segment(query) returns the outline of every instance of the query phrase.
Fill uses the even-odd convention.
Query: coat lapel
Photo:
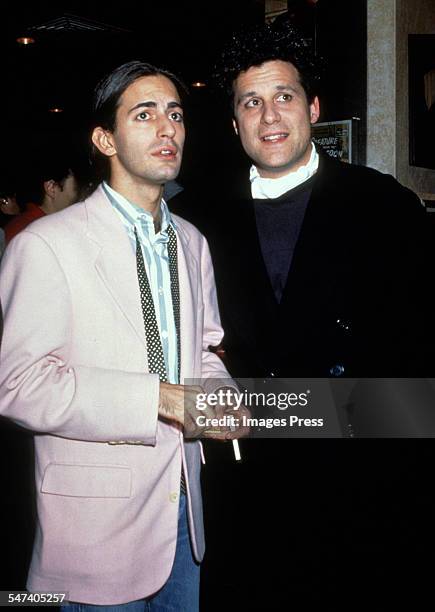
[[[133,329],[141,343],[146,347],[143,317],[141,310],[140,294],[138,282],[135,255],[126,231],[100,186],[85,203],[88,215],[88,237],[95,243],[95,266],[97,273],[121,311]]]
[[[192,378],[194,368],[196,340],[196,324],[197,320],[196,313],[199,303],[198,286],[199,263],[196,256],[189,247],[189,236],[183,229],[179,223],[177,223],[178,269],[180,292],[180,335],[181,353],[180,376],[181,381],[185,378]]]
[[[95,266],[97,273],[146,350],[146,343],[137,274],[135,254],[125,229],[100,186],[86,202],[88,217],[88,236],[95,244]],[[197,311],[199,301],[198,288],[199,263],[196,255],[189,246],[189,236],[177,222],[177,235],[178,267],[180,294],[180,327],[181,361],[180,373],[181,379],[192,376],[195,358]]]
[[[293,326],[296,334],[302,316],[305,320],[310,312],[334,306],[337,301],[341,307],[342,297],[337,287],[337,280],[347,276],[349,261],[348,234],[343,227],[349,227],[346,212],[337,193],[334,181],[324,181],[324,175],[332,176],[328,161],[321,157],[320,168],[307,206],[280,304],[276,300],[261,251],[253,204],[245,192],[232,211],[236,230],[230,243],[224,248],[227,254],[224,265],[229,266],[231,256],[234,281],[222,270],[226,293],[230,282],[232,303],[245,305],[230,312],[236,318],[235,325],[250,343],[255,338],[280,334],[281,317],[285,318],[287,327]]]
[[[350,258],[349,245],[349,224],[346,210],[337,194],[335,181],[324,181],[325,165],[328,161],[321,157],[318,177],[316,178],[301,228],[282,298],[281,305],[286,309],[305,312],[312,308],[324,308],[332,305],[337,298],[337,278],[340,287],[344,286]]]

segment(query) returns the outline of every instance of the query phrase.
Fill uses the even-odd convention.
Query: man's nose
[[[277,109],[272,102],[264,102],[262,116],[261,118],[264,123],[269,125],[280,121],[280,115]]]
[[[176,132],[176,127],[173,121],[165,115],[158,119],[158,125],[157,132],[158,136],[163,138],[166,137],[173,138]]]

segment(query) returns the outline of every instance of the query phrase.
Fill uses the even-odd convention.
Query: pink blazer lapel
[[[137,276],[135,255],[125,229],[100,186],[86,202],[88,218],[88,236],[95,244],[95,267],[98,274],[146,350],[146,345],[143,319],[140,302],[140,293]],[[199,254],[192,251],[189,245],[189,234],[177,223],[178,264],[180,295],[181,378],[192,378],[197,348],[197,314],[202,305],[202,296],[199,291]]]
[[[195,352],[197,352],[196,332],[197,324],[197,312],[199,307],[202,303],[202,297],[199,293],[199,284],[198,280],[199,272],[198,254],[193,252],[189,247],[189,236],[179,224],[177,224],[178,266],[180,293],[180,331],[181,353],[181,366],[180,373],[181,381],[185,378],[192,378],[195,359]]]
[[[85,203],[88,215],[88,236],[96,245],[95,266],[97,273],[131,326],[132,326],[140,342],[146,347],[143,318],[141,309],[140,294],[137,276],[135,255],[126,231],[100,186]]]

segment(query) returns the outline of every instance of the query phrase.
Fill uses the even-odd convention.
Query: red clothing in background
[[[46,213],[38,206],[31,202],[26,205],[26,210],[13,218],[4,227],[6,245],[11,239],[21,231],[27,227],[31,222],[41,217],[45,216]]]

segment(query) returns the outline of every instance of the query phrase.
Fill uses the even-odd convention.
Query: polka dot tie
[[[178,372],[178,382],[180,382],[181,347],[180,330],[180,297],[178,271],[177,241],[175,232],[172,226],[168,225],[168,231],[169,239],[168,246],[169,266],[170,274],[171,290],[173,309],[177,340],[177,350]]]
[[[134,228],[136,243],[136,260],[141,302],[145,330],[149,373],[158,373],[160,381],[167,382],[167,374],[166,367],[153,299],[146,271],[142,252],[136,228]],[[180,379],[180,365],[181,359],[180,336],[180,300],[178,270],[177,241],[174,229],[169,224],[167,232],[169,237],[168,248],[169,267],[172,301],[177,340],[178,382]],[[185,477],[182,469],[180,483],[181,492],[185,493]]]
[[[167,372],[155,310],[154,303],[146,271],[141,247],[139,241],[136,228],[135,227],[136,251],[136,259],[142,309],[146,338],[148,361],[148,368],[150,373],[159,373],[159,379],[163,382],[167,382]],[[180,305],[178,271],[177,262],[177,243],[175,231],[169,225],[168,230],[169,239],[168,250],[171,291],[174,317],[177,339],[178,379],[180,374],[180,360],[181,356],[180,345]]]

